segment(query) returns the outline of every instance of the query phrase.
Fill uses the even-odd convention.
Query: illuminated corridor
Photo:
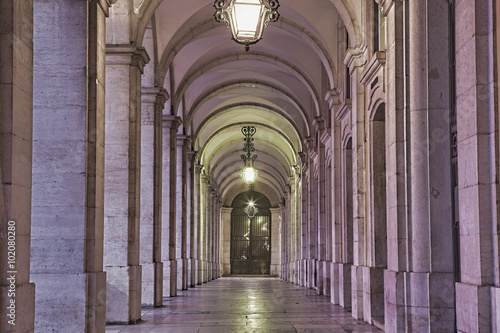
[[[164,308],[142,308],[142,323],[127,326],[121,325],[107,326],[106,333],[131,333],[135,332],[148,333],[215,333],[230,332],[234,333],[255,332],[322,332],[326,333],[347,332],[382,332],[378,329],[354,319],[351,314],[339,306],[332,304],[326,297],[320,296],[313,290],[295,285],[275,278],[265,278],[229,277],[216,280],[195,289],[184,291],[176,298],[164,298]]]
[[[380,329],[390,333],[451,333],[500,332],[500,26],[500,0],[0,0],[0,333],[209,332],[279,331],[292,332],[360,332]],[[234,279],[245,274],[252,279]]]

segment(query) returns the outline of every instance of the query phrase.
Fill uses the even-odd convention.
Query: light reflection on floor
[[[134,325],[119,325],[106,327],[106,333],[125,333],[129,332],[152,333],[182,333],[186,332],[209,333],[234,332],[238,333],[249,332],[350,332],[382,332],[376,328],[354,319],[349,312],[338,306],[331,304],[326,296],[317,296],[315,291],[289,283],[276,278],[263,278],[230,277],[219,279],[180,293],[178,297],[164,299],[164,308],[142,308],[142,322]]]

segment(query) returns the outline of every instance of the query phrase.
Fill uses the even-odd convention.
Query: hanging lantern
[[[280,3],[276,0],[215,0],[214,5],[216,12],[214,15],[216,20],[230,28],[232,34],[232,38],[237,42],[245,45],[245,50],[249,51],[249,45],[257,43],[262,37],[264,28],[271,22],[276,22],[280,16],[277,10]]]
[[[242,154],[241,157],[245,164],[243,168],[239,170],[239,174],[243,179],[245,183],[251,186],[253,185],[260,172],[258,169],[254,168],[253,163],[257,156],[258,155],[254,154],[255,150],[253,142],[254,141],[253,136],[256,132],[256,128],[253,126],[244,126],[241,131],[245,137],[245,143],[243,151],[247,154]]]

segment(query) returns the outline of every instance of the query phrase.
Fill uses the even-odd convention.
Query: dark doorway
[[[252,191],[248,191],[237,196],[233,201],[231,219],[231,274],[240,274],[265,275],[270,274],[271,254],[271,221],[270,202],[263,194]]]

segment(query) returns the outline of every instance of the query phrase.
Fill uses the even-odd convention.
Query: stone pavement
[[[331,304],[327,297],[317,295],[314,290],[295,285],[276,278],[255,277],[225,277],[180,293],[179,297],[172,298],[165,298],[163,308],[142,308],[142,322],[134,325],[115,325],[106,327],[106,333],[127,333],[131,332],[150,333],[178,333],[191,332],[195,333],[252,332],[381,332],[379,329],[352,318],[350,313],[339,306]]]

